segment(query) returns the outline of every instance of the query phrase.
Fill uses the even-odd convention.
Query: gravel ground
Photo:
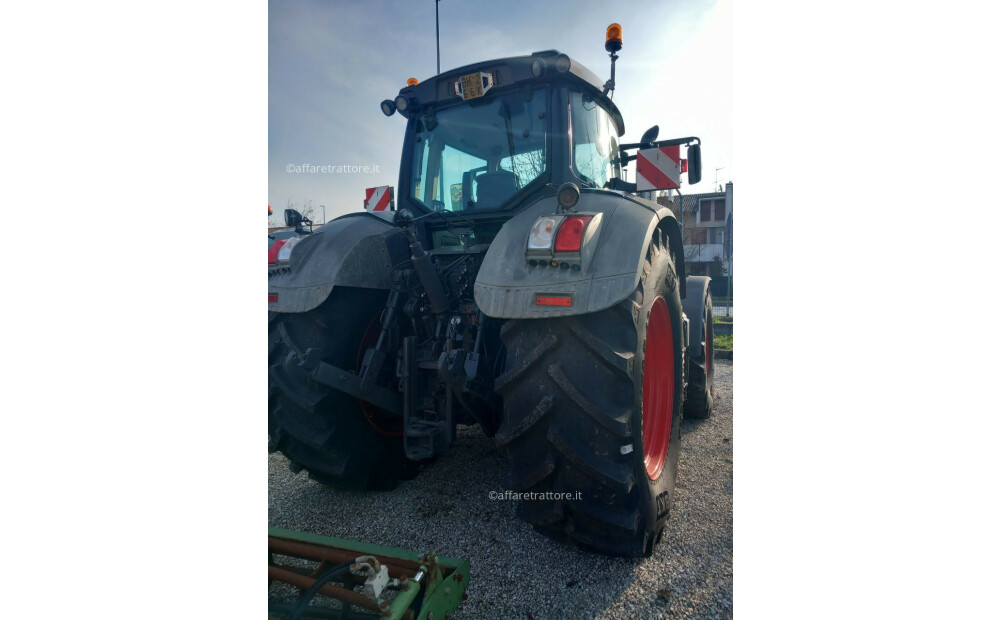
[[[675,500],[662,542],[648,559],[610,557],[576,549],[547,539],[514,517],[515,503],[488,499],[489,490],[504,491],[504,459],[478,428],[461,428],[450,450],[411,481],[403,481],[393,492],[354,492],[328,488],[287,470],[287,460],[280,454],[269,455],[269,525],[337,537],[468,558],[472,568],[467,600],[457,609],[453,620],[508,618],[730,618],[733,613],[733,562],[732,361],[717,361],[715,409],[710,420],[684,420],[682,427],[683,445]]]

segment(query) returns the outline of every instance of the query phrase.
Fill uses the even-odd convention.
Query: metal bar
[[[314,545],[269,537],[269,550],[273,553],[317,561],[328,561],[336,563],[352,562],[361,555],[373,555],[388,568],[390,577],[403,579],[411,577],[419,570],[419,563],[410,560],[360,551],[339,549],[327,546]]]
[[[409,440],[406,436],[405,432],[416,412],[417,404],[417,384],[418,380],[415,347],[415,336],[404,336],[402,340],[402,368],[403,412],[404,450]]]
[[[341,392],[348,394],[382,409],[393,413],[402,414],[402,395],[378,385],[372,385],[368,391],[361,390],[361,377],[321,361],[317,366],[312,375],[315,380]]]
[[[685,145],[697,139],[700,145],[700,138],[696,137],[684,137],[686,138],[681,138],[658,141],[647,143],[631,143],[619,145],[619,149],[656,148],[668,146]]]
[[[402,618],[404,613],[410,606],[420,590],[420,584],[410,578],[387,607],[388,617],[395,619]]]
[[[322,594],[376,612],[380,611],[376,603],[362,594],[342,587],[330,584],[326,584],[318,592]],[[303,591],[310,588],[316,580],[284,569],[277,566],[270,565],[268,569],[268,579],[279,581],[296,587]]]
[[[424,554],[405,549],[330,537],[273,527],[268,527],[269,539],[275,539],[321,546],[330,549],[347,551],[359,555],[374,555],[383,563],[382,557],[387,558],[387,562],[396,564],[417,567],[421,564],[421,559]],[[437,555],[436,560],[439,565],[450,569],[454,569],[468,562],[463,559]]]

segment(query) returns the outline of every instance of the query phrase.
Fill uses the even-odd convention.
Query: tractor
[[[682,170],[694,184],[701,176],[700,139],[692,137],[658,141],[655,126],[634,143],[620,143],[625,121],[611,97],[622,30],[610,26],[605,47],[611,58],[611,78],[604,82],[577,61],[555,50],[471,64],[419,82],[412,78],[394,99],[381,102],[383,113],[407,119],[394,211],[349,213],[302,237],[269,274],[269,450],[284,453],[293,472],[304,470],[317,482],[352,489],[384,489],[412,476],[451,445],[458,425],[478,425],[507,456],[510,489],[519,498],[517,516],[545,535],[614,555],[649,556],[659,541],[675,495],[682,416],[707,418],[713,406],[712,304],[707,277],[686,276],[680,224],[670,209],[636,194],[645,189],[676,188]],[[624,181],[621,169],[636,160],[636,182]]]

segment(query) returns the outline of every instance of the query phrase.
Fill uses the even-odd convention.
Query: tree
[[[512,172],[516,175],[518,189],[522,188],[542,174],[546,168],[546,163],[543,150],[535,150],[506,156],[501,160],[499,165],[501,169],[507,170]]]

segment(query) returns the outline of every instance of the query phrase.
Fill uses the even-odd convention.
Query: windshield
[[[477,101],[421,115],[416,121],[417,132],[414,142],[409,195],[429,209],[454,211],[495,209],[502,206],[511,198],[545,173],[548,169],[547,136],[549,126],[546,88],[539,88],[531,91],[517,92]]]
[[[573,148],[573,161],[577,173],[583,180],[600,188],[606,187],[611,178],[620,177],[620,166],[618,162],[618,145],[613,123],[608,113],[590,96],[575,92],[570,97],[571,105]]]

